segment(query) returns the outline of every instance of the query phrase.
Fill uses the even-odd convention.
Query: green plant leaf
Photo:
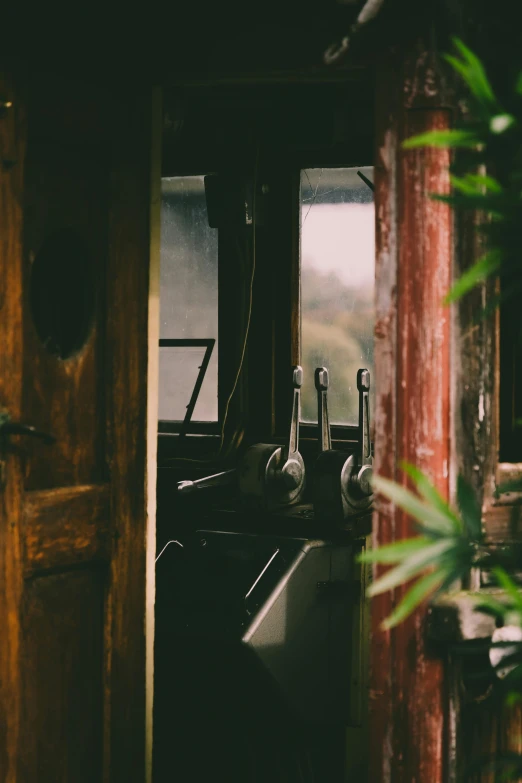
[[[458,279],[444,299],[444,304],[449,304],[458,300],[479,283],[484,281],[493,274],[500,268],[502,261],[502,251],[499,249],[495,249],[488,252]]]
[[[477,501],[475,493],[472,487],[459,475],[457,479],[457,501],[461,512],[465,527],[470,537],[476,541],[480,540],[482,536],[482,518],[481,509]]]
[[[452,536],[460,531],[453,518],[445,513],[423,501],[407,489],[396,483],[380,476],[373,476],[373,489],[388,498],[422,524],[424,528],[433,530],[439,534]]]
[[[503,619],[508,611],[509,607],[504,604],[493,597],[485,593],[485,594],[479,596],[480,600],[473,608],[473,611],[492,614],[496,617]]]
[[[370,585],[368,592],[368,596],[375,596],[394,588],[406,582],[431,566],[435,566],[440,565],[441,558],[451,550],[454,546],[454,540],[446,538],[440,540],[425,547],[404,560],[401,564],[390,570]]]
[[[436,508],[454,522],[455,531],[462,529],[462,524],[460,520],[451,509],[435,487],[431,483],[426,475],[415,466],[406,462],[400,462],[399,465],[404,472],[412,478],[415,483],[418,493],[430,504]]]
[[[482,175],[468,173],[461,177],[454,175],[450,175],[450,181],[453,187],[460,192],[465,194],[474,195],[478,193],[482,193],[484,189],[499,194],[503,192],[501,184],[495,179],[488,175]]]
[[[433,593],[442,585],[445,580],[445,574],[435,571],[424,575],[412,586],[391,614],[382,624],[383,629],[388,630],[400,623],[410,615],[429,595]]]
[[[512,600],[514,605],[513,609],[518,613],[522,613],[522,594],[519,588],[504,569],[497,566],[492,569],[492,572],[498,584],[509,596]]]
[[[487,76],[483,65],[479,58],[458,38],[453,38],[453,43],[463,59],[459,60],[451,55],[445,55],[445,59],[462,75],[470,91],[484,108],[491,111],[496,108],[497,102],[492,88]]]
[[[408,556],[432,543],[432,539],[422,536],[417,536],[412,538],[396,541],[362,553],[358,556],[358,562],[371,563],[394,564],[402,561]]]
[[[446,129],[429,131],[410,138],[404,141],[402,145],[403,149],[409,149],[421,147],[435,147],[472,148],[483,142],[474,132],[458,129]]]
[[[518,75],[515,85],[515,91],[520,95],[522,95],[522,70]]]

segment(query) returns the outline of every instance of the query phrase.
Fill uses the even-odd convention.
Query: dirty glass
[[[302,421],[317,423],[317,404],[313,378],[315,367],[327,366],[330,378],[329,401],[330,421],[335,424],[356,425],[358,420],[358,395],[356,383],[357,369],[366,367],[371,372],[372,399],[375,393],[375,379],[373,371],[374,289],[375,255],[373,190],[360,178],[358,171],[373,183],[373,167],[352,168],[314,168],[301,170],[300,205],[301,318],[301,361],[305,375],[302,393]]]
[[[160,281],[160,339],[202,339],[215,338],[216,342],[192,418],[193,421],[214,422],[218,419],[218,247],[217,229],[209,228],[203,176],[162,178]],[[205,351],[205,348],[179,347],[160,348],[159,381],[159,420],[183,421]]]

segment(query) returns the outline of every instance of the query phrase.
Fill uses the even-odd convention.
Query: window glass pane
[[[372,397],[376,388],[373,372],[374,286],[375,259],[373,190],[357,175],[358,170],[373,182],[373,167],[353,168],[317,168],[302,170],[300,197],[301,227],[300,249],[301,259],[301,361],[305,374],[302,398],[302,416],[304,422],[317,422],[317,403],[313,380],[315,367],[326,366],[330,374],[329,408],[331,423],[357,425],[358,415],[357,369],[365,367],[371,371]]]
[[[184,419],[206,350],[206,347],[160,346],[159,361],[159,381],[161,392],[159,398],[159,419],[163,421],[179,421]]]
[[[218,421],[218,246],[217,229],[209,228],[203,176],[166,178],[162,179],[160,287],[160,338],[179,339],[205,339],[214,338],[216,342],[192,418],[195,421]],[[202,348],[171,347],[160,349],[159,419],[164,420],[183,420],[204,353]]]

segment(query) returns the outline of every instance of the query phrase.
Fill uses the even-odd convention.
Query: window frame
[[[218,334],[217,338],[218,364],[218,421],[191,420],[185,437],[180,440],[180,434],[183,422],[158,420],[158,458],[160,463],[170,459],[197,459],[202,454],[213,453],[226,436],[231,423],[237,423],[240,429],[245,415],[246,401],[248,394],[246,372],[241,373],[234,396],[228,406],[228,399],[236,377],[245,334],[245,314],[240,304],[245,295],[238,272],[239,260],[236,250],[238,240],[250,241],[251,225],[218,227]],[[192,161],[192,155],[188,155],[182,167],[167,158],[162,167],[161,178],[204,176],[220,173],[222,162],[213,158],[200,163],[198,154]],[[241,169],[241,174],[247,177],[250,172]],[[222,456],[216,453],[215,460],[219,462]],[[228,349],[224,351],[219,347],[226,344]],[[230,311],[234,312],[234,319],[229,317]],[[240,339],[234,340],[237,335]]]
[[[291,209],[292,257],[290,275],[290,298],[292,314],[290,331],[291,361],[286,363],[287,376],[289,365],[300,364],[301,356],[301,279],[300,238],[300,178],[302,169],[315,168],[350,168],[375,166],[373,159],[373,148],[354,139],[355,152],[343,152],[321,148],[295,151],[289,162],[292,180],[292,205]],[[332,443],[334,447],[352,449],[357,445],[359,434],[359,425],[343,424],[331,425]],[[280,440],[285,439],[284,422],[290,422],[290,394],[283,392],[275,397],[275,436]],[[305,453],[316,450],[319,434],[318,424],[300,422],[300,442]],[[284,352],[280,349],[275,364],[284,379]],[[370,162],[360,162],[367,158]]]
[[[184,435],[190,437],[194,435],[201,436],[209,436],[214,438],[218,436],[221,430],[221,424],[220,420],[221,410],[219,400],[219,347],[220,343],[219,326],[219,313],[220,309],[219,288],[219,270],[218,273],[218,336],[213,350],[217,352],[218,374],[218,421],[204,421],[196,420],[191,418],[186,431]],[[173,437],[178,441],[183,428],[184,420],[168,420],[158,419],[158,437],[162,436]],[[177,170],[171,173],[166,173],[163,169],[161,175],[161,179],[191,177],[204,177],[213,172],[197,166],[197,171],[193,168],[185,169],[181,171]],[[160,338],[158,345],[158,351],[163,341],[177,338],[168,338]],[[218,230],[218,271],[219,269],[219,227]],[[161,291],[159,291],[160,303],[160,319],[161,317]]]
[[[318,94],[316,85],[279,84],[269,99],[273,111],[260,110],[252,136],[257,139],[257,170],[261,220],[256,220],[255,237],[256,268],[253,289],[253,306],[244,366],[236,393],[228,411],[224,441],[234,426],[239,435],[232,448],[221,455],[215,446],[222,438],[223,407],[238,367],[237,353],[241,348],[245,330],[239,312],[244,297],[237,270],[225,268],[223,261],[234,238],[219,229],[218,237],[219,293],[219,311],[218,426],[212,433],[207,423],[192,422],[190,436],[184,439],[183,450],[177,448],[177,432],[160,432],[158,446],[160,462],[166,457],[194,458],[214,453],[214,467],[229,463],[236,450],[257,442],[285,443],[288,438],[292,395],[289,381],[291,365],[299,363],[300,325],[300,206],[300,172],[302,168],[374,166],[373,129],[373,102],[368,100],[371,80],[365,79],[360,82],[348,81],[329,86]],[[161,177],[218,173],[237,161],[235,144],[221,147],[218,132],[210,145],[200,146],[197,141],[185,147],[166,139]],[[318,106],[325,107],[325,122],[339,128],[310,144],[310,131],[291,136],[284,125],[275,135],[267,120],[278,114],[273,108],[296,90],[304,90],[312,102],[317,116]],[[353,451],[358,439],[358,425],[333,425],[332,431],[333,446]],[[198,117],[204,116],[208,106],[215,106],[220,102],[219,89],[213,89],[205,96],[206,88],[196,88],[188,95],[187,106],[200,104]],[[300,423],[300,449],[304,456],[314,457],[317,451],[317,425]],[[232,97],[229,89],[224,90],[224,105],[257,106],[257,98],[245,84]],[[236,313],[236,332],[223,322],[231,307]],[[245,166],[245,148],[240,151],[245,173],[253,171],[253,159]],[[266,100],[266,90],[260,97],[259,106]]]

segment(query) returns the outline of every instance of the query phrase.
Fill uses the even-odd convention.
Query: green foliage
[[[402,466],[415,485],[417,494],[394,482],[378,477],[374,478],[374,488],[415,520],[421,535],[389,544],[361,555],[361,561],[394,566],[372,584],[368,592],[373,596],[397,587],[412,579],[417,579],[384,623],[384,628],[390,628],[401,622],[425,599],[436,593],[447,589],[457,580],[464,575],[475,562],[478,545],[482,542],[481,513],[472,490],[463,480],[459,478],[457,496],[460,514],[450,507],[426,476],[415,467],[406,464]]]
[[[457,151],[450,178],[453,194],[433,194],[433,198],[443,201],[456,209],[467,210],[480,210],[490,218],[482,229],[487,248],[485,255],[457,281],[445,299],[446,303],[457,301],[478,284],[483,282],[493,275],[500,275],[504,297],[513,296],[521,291],[520,277],[519,228],[522,222],[522,106],[518,96],[522,95],[522,71],[515,85],[511,111],[506,111],[498,99],[481,61],[463,42],[454,38],[455,54],[445,54],[444,58],[463,80],[469,92],[469,118],[453,129],[430,131],[406,140],[403,145],[406,150],[427,146],[452,148]],[[495,170],[495,178],[484,172]]]
[[[499,586],[503,588],[510,600],[511,612],[517,614],[520,621],[522,618],[522,595],[517,586],[503,568],[497,566],[492,569],[493,573]]]
[[[445,303],[450,303],[456,301],[480,282],[485,280],[499,269],[501,265],[502,259],[501,251],[497,250],[492,250],[487,253],[458,279],[445,298]]]
[[[427,477],[415,467],[404,463],[403,470],[414,482],[416,493],[397,483],[378,477],[374,479],[374,487],[381,494],[412,517],[421,534],[368,551],[360,556],[360,562],[392,566],[369,587],[368,596],[375,596],[414,580],[383,625],[383,629],[389,629],[404,621],[423,601],[449,589],[468,573],[470,568],[488,563],[498,585],[503,591],[502,600],[484,593],[477,602],[475,610],[492,615],[504,624],[522,627],[522,594],[518,586],[502,565],[501,557],[489,551],[484,542],[481,523],[481,509],[473,489],[459,476],[457,483],[457,496],[458,512],[450,507]],[[515,642],[500,642],[490,646],[508,648],[497,668],[507,671],[503,680],[506,691],[506,700],[510,702],[518,698],[512,689],[522,677],[522,644]]]
[[[459,191],[467,195],[471,195],[482,194],[483,190],[488,190],[494,193],[502,193],[503,189],[501,185],[497,180],[490,176],[486,175],[473,174],[468,172],[462,178],[455,175],[450,175],[450,181],[454,189]]]
[[[423,133],[404,141],[403,146],[405,149],[409,149],[428,146],[445,148],[449,147],[460,148],[475,148],[480,142],[480,138],[473,132],[464,130],[452,129],[446,130],[434,130]]]
[[[481,61],[462,41],[457,38],[453,38],[453,42],[455,47],[461,56],[461,60],[457,57],[447,54],[445,56],[446,61],[450,63],[456,71],[461,74],[469,89],[472,94],[476,98],[478,105],[482,107],[486,115],[494,113],[498,110],[498,105],[492,88],[490,84]]]

